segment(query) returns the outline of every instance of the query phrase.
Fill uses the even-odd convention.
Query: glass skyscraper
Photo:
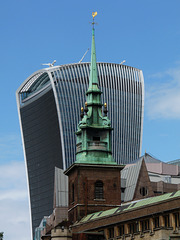
[[[16,93],[23,145],[24,153],[27,169],[27,175],[29,186],[30,201],[32,222],[33,229],[39,225],[43,217],[52,213],[54,184],[54,176],[55,166],[64,170],[74,162],[75,158],[76,138],[74,133],[77,129],[77,125],[80,119],[80,111],[85,102],[85,95],[89,81],[89,75],[90,63],[77,63],[51,67],[37,71],[27,78],[19,88]],[[120,164],[125,164],[129,163],[140,156],[141,152],[143,123],[144,105],[144,81],[142,71],[136,68],[119,64],[109,63],[97,63],[99,84],[102,91],[102,102],[107,103],[108,111],[108,117],[111,121],[114,130],[112,133],[112,150],[114,159]]]

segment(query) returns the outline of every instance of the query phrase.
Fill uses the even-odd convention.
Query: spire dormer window
[[[100,141],[100,137],[98,136],[94,136],[93,139],[93,141]]]

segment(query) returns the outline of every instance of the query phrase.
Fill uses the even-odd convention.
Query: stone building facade
[[[107,211],[99,212],[89,215],[85,217],[80,221],[72,226],[73,233],[80,232],[84,232],[85,234],[84,239],[88,239],[88,233],[95,232],[99,232],[103,233],[104,239],[109,240],[114,240],[118,239],[131,240],[149,239],[156,240],[154,239],[163,240],[176,239],[180,239],[180,191],[176,192],[170,193],[159,196],[132,202],[128,204],[121,205],[121,207],[112,209]]]

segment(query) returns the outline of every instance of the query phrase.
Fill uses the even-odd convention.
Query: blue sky
[[[8,0],[0,2],[0,76],[1,86],[0,91],[1,113],[0,136],[0,171],[4,173],[0,177],[0,209],[1,213],[0,224],[0,231],[5,231],[5,239],[30,240],[28,209],[28,202],[24,162],[16,103],[15,92],[22,82],[35,71],[42,68],[41,63],[57,60],[57,65],[78,62],[91,44],[91,11],[97,11],[96,41],[97,61],[119,63],[125,59],[126,64],[143,70],[145,82],[145,107],[142,154],[146,151],[163,161],[174,160],[180,158],[180,143],[179,138],[180,128],[179,124],[180,116],[180,49],[179,45],[180,39],[180,0],[171,1],[165,0],[130,0],[124,1],[120,0],[106,1],[108,0],[76,1],[54,0],[50,1],[44,0]],[[90,53],[89,51],[84,60],[90,61]]]

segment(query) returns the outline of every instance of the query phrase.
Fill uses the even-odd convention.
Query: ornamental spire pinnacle
[[[89,82],[89,86],[88,90],[86,94],[88,95],[90,93],[94,92],[98,93],[96,92],[101,92],[99,88],[98,87],[98,81],[97,70],[96,57],[95,40],[95,36],[94,31],[95,33],[94,27],[95,21],[94,23],[94,18],[97,14],[97,12],[93,12],[92,14],[93,18],[93,22],[92,23],[93,27],[92,32],[92,37],[91,54],[91,58],[90,73]],[[87,98],[87,102],[89,102],[88,100]]]

